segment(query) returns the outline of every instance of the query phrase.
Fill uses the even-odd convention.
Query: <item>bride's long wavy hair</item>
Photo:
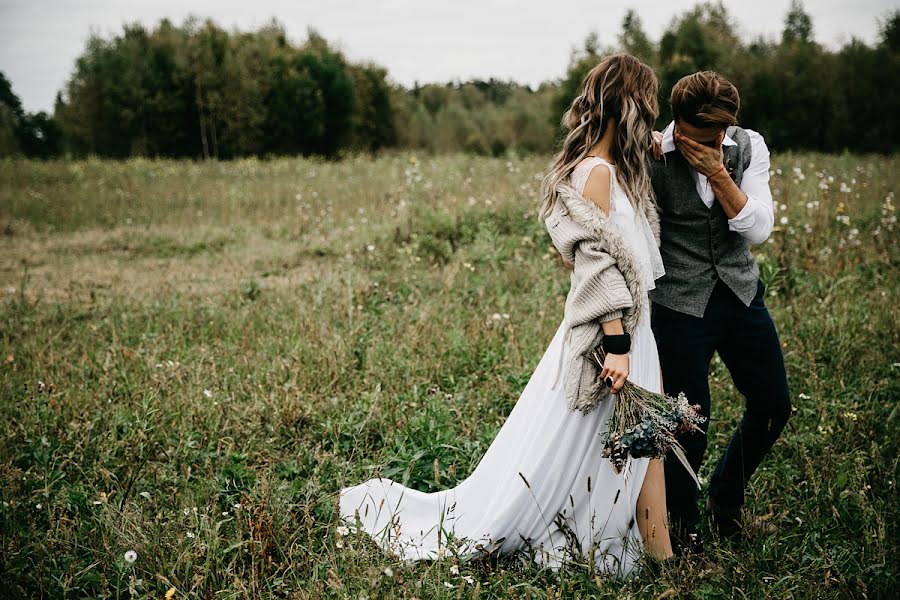
[[[656,202],[650,181],[649,166],[649,149],[654,123],[659,113],[657,97],[659,82],[652,69],[627,52],[608,55],[587,73],[581,84],[579,93],[562,117],[561,124],[566,133],[561,149],[554,158],[552,169],[543,179],[541,189],[542,200],[538,213],[539,221],[543,222],[550,213],[557,198],[556,186],[569,177],[575,167],[601,139],[606,132],[610,118],[615,119],[616,131],[612,152],[618,181],[637,211],[643,209],[643,202]]]

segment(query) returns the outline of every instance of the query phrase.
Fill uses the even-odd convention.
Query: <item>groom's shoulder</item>
[[[743,127],[736,125],[728,127],[726,131],[730,137],[740,144],[742,140],[737,138],[744,138],[745,142],[746,143],[755,147],[765,147],[766,143],[763,134],[753,129]]]

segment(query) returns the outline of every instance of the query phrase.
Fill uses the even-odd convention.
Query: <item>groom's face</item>
[[[711,148],[718,148],[721,144],[724,138],[724,129],[719,127],[697,127],[692,125],[681,119],[675,122],[674,138],[677,144],[679,136],[683,136],[691,139],[696,142]]]

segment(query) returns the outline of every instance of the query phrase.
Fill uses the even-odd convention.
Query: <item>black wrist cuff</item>
[[[607,353],[616,354],[626,354],[630,351],[631,343],[631,338],[629,334],[624,333],[617,335],[604,335],[602,339],[603,348]]]

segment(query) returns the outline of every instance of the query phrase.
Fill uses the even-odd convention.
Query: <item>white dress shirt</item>
[[[738,214],[728,220],[730,230],[738,233],[754,244],[760,244],[768,238],[774,226],[774,206],[769,184],[770,154],[763,138],[758,132],[745,128],[751,143],[751,160],[749,166],[744,170],[739,188],[747,197],[747,202]],[[715,198],[714,192],[706,177],[695,170],[690,169],[695,181],[698,195],[707,207],[711,208]],[[661,149],[664,154],[676,150],[673,135],[675,121],[671,121],[663,133]],[[722,146],[736,145],[735,141],[726,132]]]

